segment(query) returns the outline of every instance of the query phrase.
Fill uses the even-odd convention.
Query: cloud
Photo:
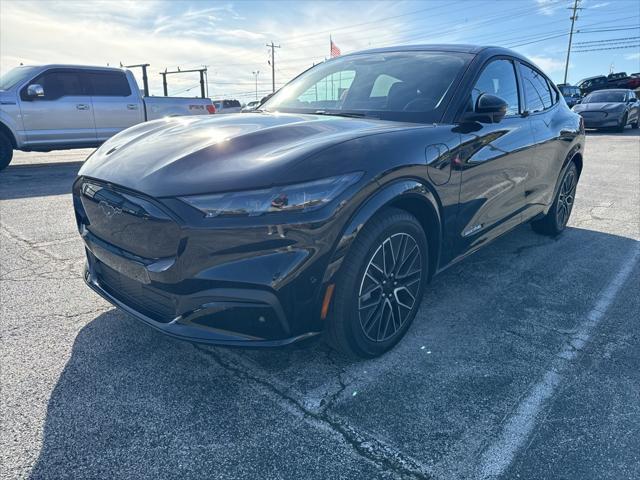
[[[550,74],[556,72],[563,71],[566,63],[562,60],[556,59],[550,57],[538,56],[529,56],[530,60],[540,67],[545,73]]]
[[[536,0],[536,4],[538,5],[538,12],[544,15],[550,16],[554,14],[559,7],[556,0]]]
[[[628,60],[640,60],[640,53],[634,53],[626,56],[624,57]]]

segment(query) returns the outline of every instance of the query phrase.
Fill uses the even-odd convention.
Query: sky
[[[63,63],[114,66],[143,63],[151,64],[149,76],[152,94],[163,94],[160,71],[208,66],[208,91],[211,98],[237,98],[244,102],[255,98],[256,71],[259,97],[271,91],[270,49],[265,45],[272,41],[281,47],[275,51],[276,89],[300,72],[329,57],[329,35],[344,54],[375,47],[431,43],[467,43],[510,47],[533,60],[557,83],[562,83],[573,0],[522,0],[320,1],[227,1],[97,0],[73,1],[0,0],[0,74],[21,64]],[[568,76],[568,81],[573,84],[582,78],[617,71],[640,72],[640,2],[636,0],[581,0]],[[200,93],[197,73],[169,76],[169,95],[194,96]]]

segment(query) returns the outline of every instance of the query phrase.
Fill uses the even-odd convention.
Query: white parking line
[[[596,303],[577,330],[563,346],[542,379],[532,388],[530,392],[519,404],[513,415],[505,424],[498,438],[483,452],[479,468],[479,477],[485,479],[495,478],[501,475],[511,464],[518,451],[522,447],[533,430],[537,416],[543,408],[545,403],[554,393],[564,375],[571,367],[570,361],[576,357],[579,351],[583,349],[589,341],[593,331],[599,323],[623,286],[640,258],[640,243],[636,243],[634,247],[623,263],[620,270],[600,294]]]

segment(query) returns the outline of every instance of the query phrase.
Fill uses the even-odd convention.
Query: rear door
[[[523,116],[523,104],[514,61],[509,58],[495,58],[488,61],[473,86],[469,101],[469,108],[474,105],[479,95],[485,93],[498,96],[508,103],[507,115],[498,123],[476,123],[460,126],[462,143],[458,159],[461,176],[460,204],[458,212],[460,239],[460,254],[474,249],[520,223],[524,200],[524,182],[528,165],[533,154],[534,144],[529,119]]]
[[[88,70],[86,73],[91,91],[91,98],[95,114],[96,130],[98,141],[104,141],[120,131],[145,120],[139,93],[132,91],[130,84],[124,71]]]
[[[23,87],[20,92],[21,101],[20,106],[28,146],[38,146],[91,145],[96,143],[96,133],[90,95],[79,70],[71,69],[50,69],[40,74]],[[42,86],[44,91],[44,97],[27,97],[27,87],[32,84],[38,84]]]
[[[519,64],[525,100],[525,113],[529,116],[536,148],[526,171],[525,194],[527,205],[526,217],[531,217],[543,210],[545,206],[551,203],[557,179],[564,160],[562,152],[566,153],[570,142],[566,142],[564,136],[567,115],[560,110],[561,106],[558,102],[558,94],[544,74],[532,66],[523,63]]]

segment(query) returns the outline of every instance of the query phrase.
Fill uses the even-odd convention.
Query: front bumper
[[[85,280],[90,287],[108,301],[161,332],[190,341],[218,344],[250,346],[281,346],[319,334],[323,328],[320,312],[321,299],[327,284],[324,276],[342,224],[335,216],[312,218],[306,223],[295,222],[274,226],[255,218],[241,225],[236,221],[203,225],[200,213],[191,218],[191,208],[178,203],[168,209],[167,202],[91,180],[93,189],[82,191],[80,179],[74,186],[74,204],[79,231],[84,241],[87,258]]]
[[[585,128],[593,129],[600,128],[619,127],[622,121],[623,113],[619,112],[597,112],[578,112],[584,120]]]

